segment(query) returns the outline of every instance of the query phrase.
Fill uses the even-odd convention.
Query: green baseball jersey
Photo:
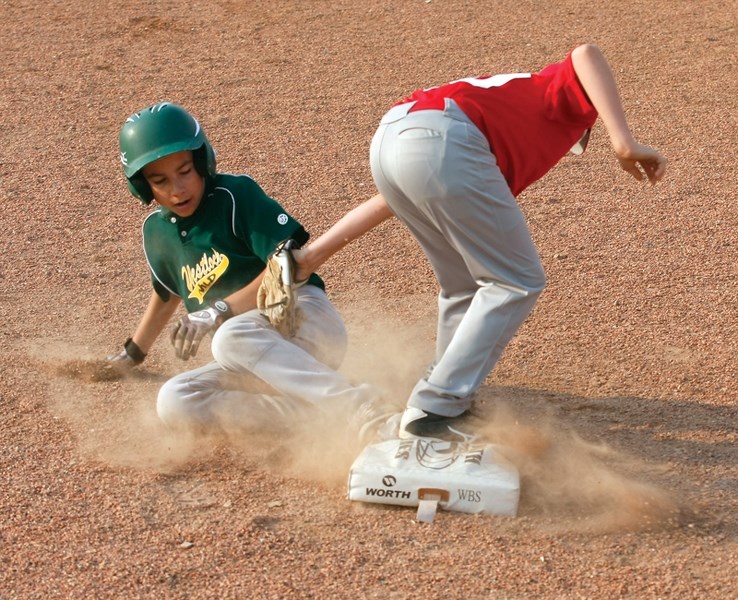
[[[293,218],[252,179],[244,175],[217,174],[215,178],[208,178],[200,205],[191,216],[183,218],[161,207],[151,213],[145,220],[143,226],[144,251],[152,276],[152,283],[159,296],[166,302],[172,293],[183,300],[188,312],[193,312],[246,286],[264,270],[267,259],[281,241],[292,237],[301,246],[310,238],[302,225]],[[324,289],[322,280],[314,273],[308,282]]]

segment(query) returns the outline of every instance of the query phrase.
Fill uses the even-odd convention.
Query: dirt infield
[[[0,187],[2,227],[0,393],[0,599],[31,598],[735,598],[738,566],[738,211],[736,180],[738,29],[734,3],[721,0],[584,1],[486,0],[122,1],[116,2],[3,0],[0,51]],[[636,137],[664,151],[671,161],[665,182],[655,188],[639,184],[618,169],[600,123],[584,157],[569,157],[520,197],[548,275],[548,288],[479,395],[493,433],[514,452],[523,480],[520,516],[511,519],[442,512],[432,525],[416,523],[413,510],[354,504],[345,499],[345,479],[353,456],[326,430],[320,436],[175,438],[158,423],[153,403],[161,383],[182,368],[162,337],[139,372],[126,378],[85,376],[62,365],[97,359],[120,348],[144,309],[150,289],[139,233],[146,210],[128,194],[118,161],[117,132],[128,113],[158,100],[178,101],[198,116],[217,152],[221,170],[249,173],[315,235],[374,192],[368,161],[368,144],[384,109],[414,89],[470,75],[536,70],[583,42],[597,43],[612,63]],[[436,284],[409,232],[391,220],[330,260],[320,272],[349,326],[352,342],[344,370],[352,378],[376,382],[401,404],[433,353]]]

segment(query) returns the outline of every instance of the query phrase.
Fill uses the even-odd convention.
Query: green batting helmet
[[[215,153],[199,123],[192,115],[179,105],[167,102],[161,102],[141,110],[128,117],[122,127],[119,136],[120,159],[130,192],[145,204],[149,204],[153,198],[151,189],[141,170],[148,164],[170,154],[187,150],[192,151],[195,168],[202,177],[211,177],[215,175],[216,169]]]

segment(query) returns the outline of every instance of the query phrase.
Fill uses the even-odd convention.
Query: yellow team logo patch
[[[207,292],[218,279],[224,274],[228,267],[229,263],[228,257],[212,249],[211,257],[204,253],[200,261],[194,266],[184,265],[182,268],[182,276],[190,293],[188,297],[191,299],[196,298],[201,305],[204,301],[204,297]]]

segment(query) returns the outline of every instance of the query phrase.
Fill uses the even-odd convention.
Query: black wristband
[[[230,306],[225,300],[219,299],[212,303],[211,306],[218,314],[221,320],[221,322],[229,319],[234,316],[233,310]]]
[[[124,348],[127,354],[132,360],[136,365],[142,363],[147,355],[140,348],[132,339],[133,338],[128,338],[124,344]]]

